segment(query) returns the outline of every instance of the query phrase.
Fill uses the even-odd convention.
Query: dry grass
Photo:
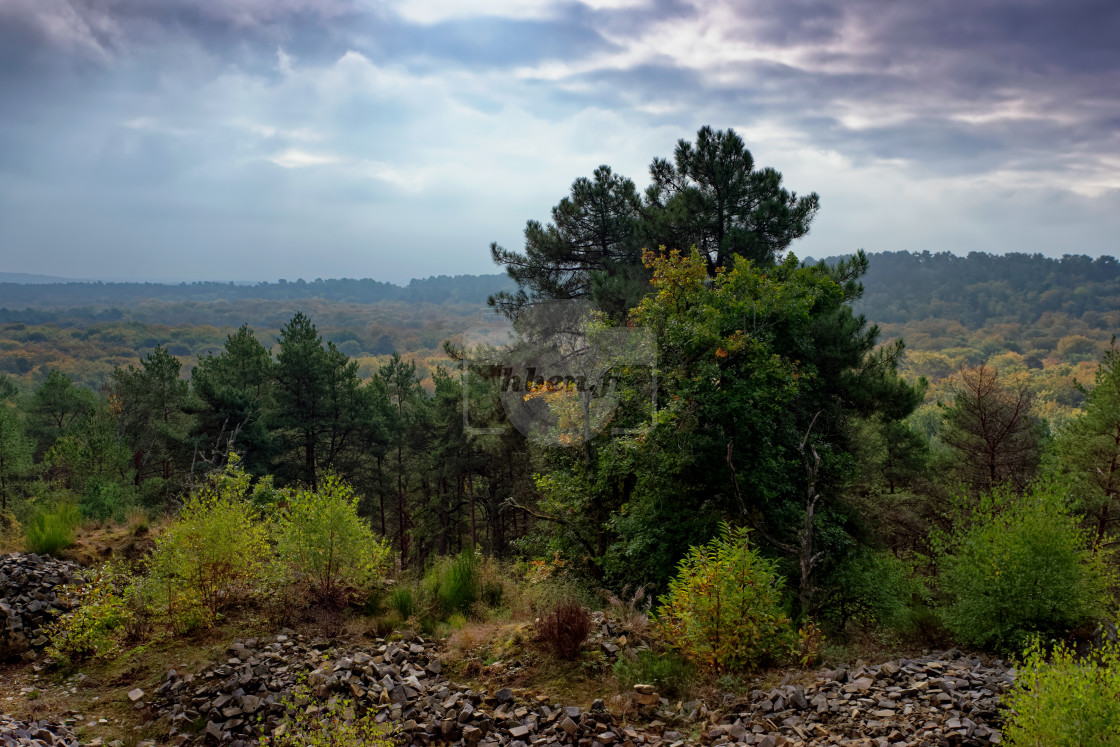
[[[621,623],[626,632],[643,636],[648,635],[650,628],[650,612],[653,599],[648,596],[648,586],[637,586],[631,593],[629,584],[623,589],[621,594],[616,594],[606,589],[599,589],[598,593],[606,603],[608,615]]]

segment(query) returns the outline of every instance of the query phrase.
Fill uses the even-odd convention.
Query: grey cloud
[[[875,217],[853,202],[883,199],[877,185],[818,184],[810,171],[791,187],[822,192],[825,207],[807,244],[818,256],[856,248],[943,248],[964,236],[986,250],[1003,230],[1009,243],[1037,237],[1056,248],[1062,237],[1050,229],[1062,214],[1080,216],[1071,251],[1114,250],[1116,192],[1090,199],[1065,188],[1083,173],[1104,179],[1101,157],[1119,159],[1120,87],[1120,6],[1095,0],[1043,3],[774,0],[731,4],[715,30],[774,59],[721,59],[717,40],[698,38],[686,48],[660,48],[642,41],[662,28],[705,21],[712,3],[658,0],[642,5],[595,11],[574,2],[559,3],[545,19],[480,17],[416,24],[358,0],[0,0],[0,252],[63,257],[69,244],[119,259],[150,277],[157,265],[189,278],[192,262],[213,277],[253,277],[265,246],[278,271],[291,276],[378,274],[380,265],[346,270],[366,252],[399,280],[454,261],[454,271],[489,271],[484,246],[494,238],[515,245],[526,217],[542,218],[572,180],[605,160],[642,184],[650,157],[670,155],[677,136],[691,137],[700,124],[784,129],[784,151],[827,149],[848,161],[855,179],[872,179],[885,158],[898,179],[916,187],[902,234],[869,230]],[[943,182],[1009,171],[1022,173],[1029,190],[985,186],[958,198]],[[924,200],[961,211],[963,221],[950,232],[926,214]],[[285,169],[269,160],[290,150],[324,165]],[[552,63],[562,72],[525,78],[514,69]],[[322,270],[295,270],[313,245]],[[347,73],[337,62],[351,50],[362,55]],[[280,49],[292,58],[290,75],[278,62]],[[631,42],[642,54],[626,57]],[[68,221],[51,221],[63,209]]]

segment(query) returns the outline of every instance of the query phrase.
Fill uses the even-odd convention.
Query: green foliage
[[[1099,547],[1120,516],[1120,405],[1120,349],[1115,348],[1115,339],[1112,348],[1104,354],[1096,375],[1095,386],[1089,392],[1081,413],[1060,432],[1054,444],[1054,455],[1058,470],[1070,475],[1077,485],[1080,506],[1094,522],[1094,542]]]
[[[471,549],[465,549],[456,556],[439,559],[430,570],[425,579],[425,585],[444,616],[454,613],[469,614],[473,605],[479,600],[482,591],[480,559]]]
[[[124,640],[137,638],[146,631],[149,615],[144,587],[145,579],[134,575],[126,568],[112,564],[102,565],[85,585],[71,589],[69,595],[77,605],[75,610],[55,621],[48,628],[49,645],[46,652],[60,664],[71,664],[92,658],[107,658],[118,652]]]
[[[738,259],[710,279],[707,259],[698,251],[646,256],[654,275],[653,290],[632,313],[630,322],[655,332],[659,350],[659,409],[650,427],[602,446],[592,484],[619,507],[609,520],[587,511],[588,520],[608,521],[620,534],[618,566],[647,567],[647,573],[627,581],[660,581],[688,547],[710,537],[716,517],[747,514],[793,556],[804,546],[797,537],[804,524],[806,468],[802,452],[807,433],[821,460],[814,483],[823,500],[815,512],[814,534],[842,531],[851,524],[849,507],[832,500],[854,463],[850,422],[875,415],[887,422],[905,417],[921,400],[923,387],[902,381],[895,370],[901,346],[876,347],[877,329],[853,314],[850,305],[861,294],[858,280],[869,260],[862,254],[838,267],[804,266],[792,256],[772,267]],[[827,553],[842,542],[820,547]],[[627,495],[619,487],[634,485]]]
[[[910,565],[889,552],[877,552],[861,548],[850,554],[822,579],[823,594],[822,605],[824,619],[842,632],[850,621],[867,627],[878,626],[895,630],[906,630],[912,626],[914,606],[922,604],[927,595],[924,585],[914,574]]]
[[[671,164],[667,159],[655,158],[649,167],[653,184],[647,191],[647,212],[651,215],[658,244],[681,250],[696,246],[707,258],[712,275],[719,268],[731,264],[736,255],[769,265],[796,239],[805,235],[819,207],[819,198],[816,192],[798,197],[781,186],[782,175],[772,168],[755,169],[753,156],[735,130],[716,130],[704,125],[698,132],[695,144],[679,139]]]
[[[687,695],[695,677],[695,667],[686,659],[670,652],[657,653],[652,650],[645,649],[636,651],[633,658],[622,656],[614,663],[613,670],[622,690],[629,691],[636,684],[652,684],[660,694],[667,697],[681,697]]]
[[[97,404],[96,395],[88,388],[76,385],[71,377],[56,369],[51,368],[44,382],[34,389],[28,409],[29,427],[39,443],[40,454],[62,437],[81,425],[95,411]]]
[[[61,504],[53,510],[39,510],[24,527],[25,537],[25,547],[28,552],[39,554],[53,554],[72,545],[75,540],[75,531],[81,520],[77,507],[69,504]]]
[[[1120,650],[1116,643],[1106,643],[1089,657],[1081,658],[1062,643],[1048,656],[1036,638],[1026,650],[1013,687],[1003,702],[1009,714],[1002,733],[1009,747],[1120,747]]]
[[[84,519],[104,522],[111,519],[119,522],[124,520],[130,510],[134,505],[134,491],[118,482],[101,479],[90,480],[85,493],[79,503],[79,509]]]
[[[1021,497],[1004,488],[987,494],[964,523],[945,542],[939,566],[941,588],[946,597],[941,613],[948,628],[963,641],[976,646],[1007,650],[1019,647],[1031,633],[1057,637],[1100,616],[1105,601],[1109,575],[1102,555],[1091,553],[1087,537],[1057,485],[1037,484],[1029,494]]]
[[[526,225],[524,254],[491,244],[491,256],[519,286],[516,292],[501,292],[490,297],[489,303],[513,318],[525,304],[551,299],[590,298],[612,318],[619,319],[649,291],[649,271],[641,265],[641,248],[662,246],[682,252],[696,246],[706,257],[711,275],[740,255],[770,265],[794,240],[806,234],[820,203],[815,193],[799,197],[781,186],[781,175],[772,168],[755,169],[753,157],[738,134],[705,126],[698,131],[695,143],[679,140],[672,160],[654,157],[650,167],[651,182],[643,199],[632,181],[601,165],[590,178],[576,178],[569,193],[553,209],[548,225],[532,219]]]
[[[410,586],[398,586],[389,594],[389,606],[396,611],[402,620],[407,620],[413,616],[417,609],[415,597],[413,590]]]
[[[191,440],[203,454],[227,454],[234,450],[244,454],[243,466],[255,475],[264,475],[275,452],[275,438],[268,422],[270,413],[266,405],[272,390],[273,363],[269,351],[259,341],[246,323],[228,337],[220,355],[207,354],[201,357],[191,373],[191,391],[204,403],[191,429]]]
[[[371,710],[359,715],[358,709],[352,701],[333,696],[324,703],[302,682],[281,702],[286,714],[271,736],[262,736],[257,743],[262,746],[281,747],[391,747],[395,744],[392,731],[388,726],[377,723],[375,711]]]
[[[716,671],[756,669],[789,655],[795,636],[781,608],[781,594],[784,583],[775,562],[762,557],[748,542],[748,530],[724,524],[720,535],[705,545],[694,547],[680,563],[678,575],[670,581],[667,593],[662,598],[655,626],[668,642],[697,664]]]
[[[193,401],[188,382],[180,378],[182,362],[164,346],[158,345],[141,362],[141,367],[117,368],[112,375],[112,392],[119,422],[119,429],[133,456],[133,464],[138,473],[137,484],[151,478],[170,483],[173,473],[182,467],[185,460],[177,458],[182,451],[190,451],[187,442],[192,420],[189,412]],[[164,485],[164,498],[170,498],[171,484]]]
[[[23,426],[15,409],[4,400],[0,398],[0,511],[7,511],[9,499],[13,494],[16,484],[30,473],[33,466],[31,441],[25,437]]]
[[[117,400],[99,400],[90,413],[77,425],[68,429],[46,452],[44,461],[50,472],[67,487],[81,494],[91,482],[98,480],[113,480],[133,482],[132,453],[119,435],[119,417],[121,405]]]
[[[327,467],[335,466],[346,452],[345,446],[356,443],[361,431],[362,421],[369,409],[367,393],[357,375],[358,364],[340,351],[332,341],[325,344],[316,327],[304,313],[298,311],[281,331],[276,362],[272,370],[273,423],[278,427],[287,456],[278,465],[285,476],[315,487],[320,473]]]
[[[328,475],[317,490],[300,490],[291,495],[276,524],[276,554],[300,580],[307,580],[321,595],[331,595],[341,586],[364,587],[379,577],[388,560],[390,552],[388,545],[376,536],[357,512],[358,499],[352,488],[335,475]]]
[[[257,584],[264,576],[270,556],[266,530],[250,503],[250,476],[238,468],[235,461],[222,474],[213,476],[187,499],[177,518],[157,539],[151,562],[152,575],[166,590],[167,611],[174,618],[185,611],[186,619],[193,621],[198,617],[191,609],[198,607],[209,621],[213,621],[222,610],[253,593]]]
[[[639,298],[649,277],[641,269],[641,200],[633,181],[612,172],[609,166],[600,166],[589,178],[578,178],[572,183],[570,196],[564,197],[552,211],[553,222],[547,225],[531,219],[525,227],[525,255],[491,244],[491,257],[496,263],[506,266],[507,275],[521,286],[516,293],[502,292],[490,297],[489,302],[512,318],[527,301],[592,297],[610,311],[623,312],[637,300],[624,286],[636,286]],[[557,272],[556,267],[581,269]],[[629,271],[638,270],[637,277],[631,278]]]

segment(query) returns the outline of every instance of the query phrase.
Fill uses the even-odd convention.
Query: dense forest
[[[842,640],[854,630],[877,630],[1005,652],[1021,650],[1035,634],[1063,638],[1102,621],[1113,602],[1115,526],[1120,516],[1120,286],[1120,264],[1109,258],[892,253],[801,262],[789,249],[809,229],[819,198],[788,193],[773,169],[758,169],[736,133],[703,129],[669,159],[654,159],[646,192],[606,167],[575,181],[546,224],[529,220],[521,252],[492,245],[491,255],[509,277],[434,278],[402,288],[365,280],[259,284],[5,286],[0,327],[0,495],[9,526],[42,527],[76,514],[86,521],[121,521],[135,511],[199,518],[209,505],[191,502],[218,479],[255,487],[254,512],[280,511],[277,527],[294,522],[283,506],[350,486],[355,514],[386,544],[400,573],[417,572],[461,551],[526,561],[586,588],[648,589],[658,596],[666,646],[715,671],[750,670],[799,655],[814,661],[821,631]],[[511,362],[538,354],[545,346],[570,363],[592,354],[595,371],[616,371],[610,398],[591,394],[567,369],[512,391],[544,421],[543,438],[503,424],[510,407]],[[510,348],[481,348],[460,335],[488,305],[519,334]],[[617,332],[647,331],[656,345],[656,371],[627,358]],[[592,310],[533,326],[556,301],[589,302]]]

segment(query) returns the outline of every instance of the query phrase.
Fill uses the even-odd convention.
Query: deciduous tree
[[[989,490],[1009,482],[1018,489],[1024,488],[1037,467],[1041,453],[1041,429],[1039,419],[1032,413],[1032,395],[1024,383],[1003,386],[997,370],[984,364],[964,370],[949,385],[954,402],[943,410],[944,423],[939,437],[957,452],[959,468],[963,477],[976,488]]]

